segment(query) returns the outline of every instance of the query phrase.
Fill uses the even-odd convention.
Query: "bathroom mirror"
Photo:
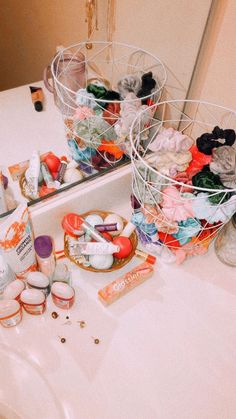
[[[90,36],[92,40],[111,41],[135,46],[150,53],[164,64],[167,75],[165,86],[161,93],[163,98],[183,99],[187,96],[192,76],[197,60],[211,6],[211,0],[201,0],[189,3],[188,0],[138,0],[99,0],[95,2],[87,0],[63,0],[58,3],[46,0],[39,2],[26,0],[23,4],[14,0],[1,3],[1,17],[0,34],[3,41],[0,47],[1,53],[0,80],[1,150],[0,167],[3,173],[8,179],[8,207],[2,207],[1,216],[9,209],[26,199],[31,206],[42,200],[48,199],[85,181],[96,178],[129,163],[129,159],[125,157],[99,171],[88,172],[79,176],[71,176],[64,187],[53,192],[46,190],[44,196],[29,199],[24,190],[24,178],[23,174],[27,167],[27,162],[35,149],[43,156],[52,151],[58,158],[68,154],[65,119],[55,103],[55,97],[46,88],[42,80],[45,67],[51,63],[57,48],[62,45],[66,47],[84,41]],[[37,112],[34,107],[29,86],[42,87],[44,95],[43,112]],[[94,54],[93,62],[96,66],[96,47],[87,44],[88,54]],[[148,71],[153,67],[149,64]],[[14,194],[14,201],[10,198]]]

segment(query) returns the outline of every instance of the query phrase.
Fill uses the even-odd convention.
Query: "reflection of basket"
[[[211,133],[214,127],[218,126],[223,129],[236,129],[236,115],[235,111],[216,105],[201,101],[190,101],[173,100],[159,103],[156,117],[152,119],[149,129],[151,133],[149,142],[142,141],[143,132],[145,128],[140,130],[140,117],[136,118],[131,129],[130,137],[132,149],[133,195],[137,214],[133,216],[137,226],[143,244],[151,245],[152,250],[167,246],[182,261],[187,255],[202,254],[206,252],[210,242],[215,236],[217,232],[232,216],[236,210],[236,185],[231,188],[217,184],[215,180],[213,186],[196,185],[196,178],[193,174],[196,166],[195,175],[205,169],[203,175],[215,179],[208,165],[212,157],[206,158],[202,164],[197,156],[194,161],[194,150],[198,151],[194,144],[185,152],[191,155],[185,168],[179,166],[180,150],[175,149],[173,136],[165,139],[164,135],[174,131],[164,129],[171,127],[194,140],[198,138],[204,133]],[[152,234],[156,241],[154,246]],[[173,150],[176,152],[174,157]]]
[[[65,234],[64,239],[64,248],[65,256],[67,257],[81,268],[89,271],[96,272],[111,272],[119,269],[126,265],[133,257],[138,243],[138,238],[136,232],[134,231],[130,237],[131,242],[133,248],[131,253],[127,258],[123,259],[118,259],[114,258],[114,262],[111,268],[107,269],[101,270],[96,269],[90,266],[85,266],[78,261],[74,256],[70,255],[69,251],[68,240],[68,236],[69,235]],[[93,210],[79,215],[83,218],[84,218],[89,215],[95,213],[99,215],[104,219],[110,214],[114,214],[111,212],[104,211],[98,210]],[[127,223],[127,221],[122,217],[125,226]]]
[[[158,101],[166,80],[166,71],[160,60],[150,53],[139,48],[121,43],[94,41],[91,50],[86,49],[86,41],[62,50],[57,54],[52,63],[51,70],[53,78],[54,92],[57,104],[60,108],[64,119],[68,143],[72,157],[79,163],[98,168],[99,164],[103,167],[112,166],[123,158],[124,154],[129,154],[129,128],[134,118],[143,108]],[[134,88],[135,94],[130,90],[128,97],[118,95],[118,82],[127,75],[137,77],[138,81]],[[148,72],[152,72],[156,84],[149,92],[141,87],[142,76]],[[151,116],[150,114],[142,124],[146,126]],[[100,158],[101,162],[97,163]]]

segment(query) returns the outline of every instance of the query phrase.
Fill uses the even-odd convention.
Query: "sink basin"
[[[34,364],[19,353],[6,345],[0,344],[0,365],[1,377],[0,400],[0,419],[50,419],[55,418],[60,419],[64,418],[62,408],[59,402],[56,398],[48,383]]]

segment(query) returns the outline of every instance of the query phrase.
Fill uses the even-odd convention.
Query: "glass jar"
[[[215,250],[216,254],[220,261],[230,266],[236,266],[236,213],[235,213],[229,222],[222,228],[215,241]]]

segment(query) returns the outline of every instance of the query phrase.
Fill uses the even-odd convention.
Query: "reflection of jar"
[[[217,256],[220,260],[222,262],[228,265],[232,266],[236,266],[236,213],[235,213],[229,222],[222,228],[215,241],[215,251]]]

